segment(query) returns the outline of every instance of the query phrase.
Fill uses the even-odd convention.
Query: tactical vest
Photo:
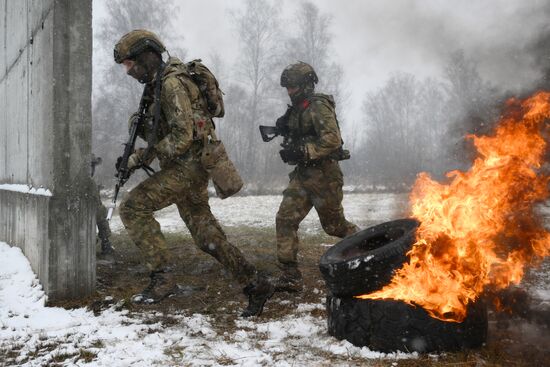
[[[313,115],[314,113],[314,104],[321,103],[328,105],[336,121],[339,130],[340,129],[339,122],[335,110],[335,103],[332,96],[319,93],[316,93],[306,99],[298,106],[293,106],[289,118],[289,134],[292,141],[298,144],[302,144],[314,141],[319,137],[313,123],[313,119],[318,117]],[[344,142],[342,140],[339,148],[325,158],[341,161],[351,158],[348,150],[344,150],[343,147]]]
[[[328,101],[332,112],[334,114],[338,127],[339,126],[335,111],[335,104],[332,96],[317,93],[306,99],[298,106],[293,106],[289,118],[289,128],[291,137],[297,141],[300,140],[308,140],[308,138],[317,138],[318,136],[313,124],[313,116],[307,114],[312,112],[312,105],[319,102]]]

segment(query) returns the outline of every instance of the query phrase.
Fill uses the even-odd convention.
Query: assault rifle
[[[264,142],[268,142],[272,140],[276,137],[282,135],[278,128],[275,126],[269,126],[259,125],[260,133]]]
[[[263,142],[268,142],[279,136],[283,136],[283,141],[280,145],[283,149],[279,153],[284,162],[293,165],[297,164],[299,162],[293,159],[289,159],[285,153],[294,151],[298,147],[302,146],[302,139],[290,133],[289,125],[289,119],[291,108],[289,107],[284,115],[277,119],[275,126],[266,126],[260,125],[259,127]]]
[[[137,167],[128,168],[128,160],[135,150],[135,144],[137,137],[138,127],[146,128],[145,120],[147,110],[149,106],[147,96],[149,88],[145,85],[140,102],[137,116],[132,119],[132,124],[130,128],[129,139],[125,145],[123,155],[117,161],[117,172],[114,176],[118,178],[112,203],[108,211],[107,220],[110,220],[116,206],[116,202],[120,189],[127,181],[133,171],[137,168],[143,168],[146,173],[150,176],[156,172],[146,164],[142,163]],[[157,134],[157,129],[161,111],[160,100],[163,71],[165,67],[165,63],[161,62],[158,69],[155,84],[154,94],[155,108],[153,122],[148,128],[147,141],[148,145],[142,157],[146,162],[150,157],[151,149],[156,144]]]
[[[276,120],[276,126],[266,126],[260,125],[259,127],[262,138],[264,142],[268,142],[272,140],[278,136],[283,136],[287,141],[290,132],[288,124],[289,124],[289,119],[291,112],[291,106],[288,106],[287,110],[284,115],[283,115]]]
[[[259,127],[263,142],[268,142],[274,139],[275,137],[279,136],[283,136],[283,142],[279,145],[285,150],[290,149],[294,145],[293,140],[289,134],[283,130],[282,131],[275,126],[266,126],[260,125]]]
[[[108,210],[107,220],[110,220],[115,209],[118,195],[120,190],[130,177],[133,170],[128,168],[128,160],[135,150],[135,145],[137,137],[138,128],[145,125],[146,114],[148,106],[146,92],[147,88],[144,89],[140,102],[138,113],[136,117],[132,119],[132,122],[130,128],[128,141],[124,145],[123,155],[117,159],[117,171],[115,175],[118,179],[115,188],[113,200]],[[142,164],[142,168],[149,174],[154,171],[149,167]]]
[[[300,138],[291,136],[288,124],[291,110],[290,105],[285,114],[277,119],[276,126],[267,126],[261,125],[259,126],[261,137],[264,142],[269,142],[278,136],[282,136],[284,138],[282,143],[280,144],[283,150],[289,150],[298,145],[303,144]],[[328,155],[328,158],[340,161],[350,159],[350,151],[343,149],[343,140],[342,145],[334,152]],[[299,162],[286,162],[290,164],[295,164]]]
[[[272,140],[278,136],[282,136],[284,139],[281,145],[285,149],[290,147],[292,143],[291,140],[290,131],[288,126],[291,110],[290,105],[285,114],[277,119],[275,126],[268,126],[260,125],[259,127],[260,133],[264,142],[268,142]]]

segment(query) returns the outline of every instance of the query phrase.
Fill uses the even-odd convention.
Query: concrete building
[[[92,0],[0,0],[0,241],[20,247],[29,260],[34,271],[38,276],[51,301],[88,295],[93,291],[95,280],[95,205],[90,195],[94,187],[90,175],[91,137]]]

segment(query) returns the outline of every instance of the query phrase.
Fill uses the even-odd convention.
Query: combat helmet
[[[304,62],[299,61],[286,67],[281,74],[280,83],[281,87],[301,87],[307,85],[312,85],[318,83],[318,78],[316,73],[312,66]]]
[[[114,59],[116,63],[120,64],[126,59],[133,59],[141,53],[147,50],[152,50],[160,54],[167,50],[156,34],[148,30],[138,29],[139,30],[134,30],[124,35],[116,44],[114,48]]]

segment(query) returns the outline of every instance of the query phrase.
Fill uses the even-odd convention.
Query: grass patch
[[[54,355],[53,353],[50,363],[52,362],[56,364],[64,362],[69,359],[71,359],[80,354],[74,353],[55,353]]]
[[[80,349],[78,357],[75,360],[75,362],[81,360],[86,363],[90,363],[91,362],[97,357],[97,353],[92,352],[88,350],[82,349]]]
[[[176,280],[182,285],[203,287],[204,290],[182,297],[173,297],[155,305],[134,305],[128,302],[123,306],[132,313],[158,312],[159,314],[146,320],[147,325],[159,323],[164,327],[176,326],[182,321],[169,315],[183,312],[187,315],[198,313],[209,316],[213,330],[229,342],[237,329],[235,321],[247,301],[242,293],[242,288],[216,260],[196,247],[190,235],[178,233],[165,233],[166,240],[176,270]],[[487,346],[479,350],[448,353],[434,356],[422,355],[417,358],[398,360],[387,359],[366,360],[355,353],[338,355],[310,346],[287,344],[288,353],[271,353],[275,361],[291,361],[304,355],[321,356],[327,361],[320,365],[353,365],[414,367],[471,366],[526,366],[545,365],[550,358],[548,353],[532,347],[528,342],[516,339],[512,341],[506,337],[506,331],[490,329],[491,338]],[[113,303],[128,299],[148,284],[148,270],[143,265],[142,254],[124,232],[112,235],[112,241],[116,249],[115,262],[98,262],[98,282],[96,294],[88,298],[57,304],[69,308],[99,304],[98,312],[110,306],[103,301],[107,295],[113,297]],[[338,239],[322,233],[305,233],[301,233],[299,255],[300,268],[304,276],[304,291],[298,294],[278,293],[267,303],[260,322],[266,322],[280,320],[295,310],[298,305],[304,303],[323,303],[325,295],[325,286],[318,267],[319,258],[330,246],[320,245],[337,243]],[[267,274],[277,276],[279,272],[277,265],[275,234],[274,228],[258,228],[243,226],[225,228],[229,241],[239,248],[252,263]],[[93,361],[98,355],[87,349],[81,349],[78,354],[59,354],[52,363],[65,363],[70,357],[86,362]],[[165,350],[165,354],[177,361],[185,358],[185,348],[176,346]],[[240,364],[238,359],[222,355],[215,362],[220,365]],[[304,313],[317,318],[326,319],[326,311],[320,307]],[[28,357],[43,355],[56,347],[44,345],[32,352]],[[5,355],[5,360],[14,360],[20,352],[0,350],[0,356]],[[253,331],[257,341],[256,347],[261,348],[268,335]],[[102,341],[92,343],[92,348],[104,348]]]
[[[237,362],[233,359],[225,355],[222,355],[216,359],[216,363],[219,365],[225,366],[226,365],[235,365],[236,363]]]
[[[5,348],[0,348],[0,361],[15,361],[16,358],[19,357],[21,348],[23,346],[17,345],[12,345],[12,346]]]
[[[105,347],[105,345],[103,341],[101,340],[96,340],[91,343],[91,347],[94,348],[101,349]]]

